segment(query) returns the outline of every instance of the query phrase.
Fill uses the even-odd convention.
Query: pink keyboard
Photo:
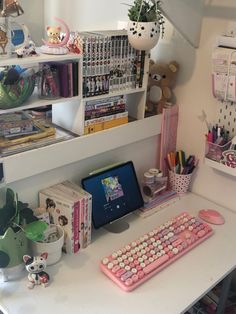
[[[139,238],[116,251],[107,257],[103,258],[100,265],[101,270],[122,289],[126,291],[130,291],[134,289],[167,266],[212,235],[213,231],[209,225],[198,218],[191,216],[187,212],[183,212],[176,217],[168,221],[157,228]]]

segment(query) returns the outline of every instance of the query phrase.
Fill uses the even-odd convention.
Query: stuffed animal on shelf
[[[59,26],[47,26],[47,30],[48,42],[52,44],[56,44],[60,43],[60,39],[61,27]]]
[[[68,51],[67,44],[70,36],[70,32],[69,29],[67,25],[62,19],[55,17],[54,19],[60,23],[63,27],[63,30],[59,25],[53,26],[47,26],[46,30],[47,32],[48,40],[42,40],[44,44],[45,45],[41,46],[41,50],[43,53],[52,54],[67,54],[69,50]]]
[[[48,253],[42,253],[40,256],[32,257],[28,255],[24,255],[23,258],[23,262],[24,260],[26,270],[29,272],[28,277],[29,282],[28,287],[30,289],[34,288],[35,285],[39,285],[42,284],[46,288],[49,284],[49,280],[50,278],[48,274],[44,271],[46,267],[46,260],[48,256]]]
[[[174,94],[172,90],[174,88],[179,70],[179,66],[176,61],[172,61],[169,63],[162,63],[158,62],[156,63],[152,60],[150,60],[149,71],[149,75],[147,92],[146,109],[146,115],[158,114],[162,112],[163,108],[175,103],[175,99]]]

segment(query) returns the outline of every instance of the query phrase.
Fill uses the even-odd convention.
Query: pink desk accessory
[[[209,223],[217,225],[224,224],[225,222],[225,220],[223,216],[218,211],[211,209],[203,209],[199,211],[199,217],[203,220]]]
[[[160,226],[149,232],[143,235],[139,238],[116,250],[101,260],[100,265],[101,270],[116,284],[122,289],[126,291],[130,291],[136,288],[150,278],[209,237],[213,234],[213,230],[208,224],[197,218],[192,216],[186,212],[182,212],[177,216],[169,220]]]

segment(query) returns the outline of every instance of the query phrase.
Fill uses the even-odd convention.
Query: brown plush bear
[[[162,63],[156,63],[152,60],[150,60],[149,73],[148,85],[147,92],[146,111],[146,115],[158,114],[162,112],[163,108],[175,103],[175,98],[172,90],[175,85],[178,71],[179,71],[179,66],[176,61],[172,61],[168,64]]]

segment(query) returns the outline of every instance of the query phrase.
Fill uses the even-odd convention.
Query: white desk
[[[47,313],[63,314],[67,313],[74,314],[137,314],[141,313],[170,314],[182,313],[192,305],[236,267],[236,248],[235,244],[236,234],[236,214],[193,194],[188,194],[176,203],[145,219],[132,215],[127,218],[130,224],[130,228],[120,234],[112,234],[102,229],[94,234],[93,243],[86,249],[75,256],[64,256],[58,264],[48,267],[47,270],[52,279],[50,287],[37,286],[32,290],[27,290],[27,275],[17,282],[8,282],[0,285],[0,303],[7,309],[9,314],[32,314]],[[182,211],[187,210],[190,214],[197,215],[198,210],[204,208],[213,208],[221,211],[226,220],[225,225],[213,226],[215,231],[214,235],[133,291],[128,293],[124,292],[101,272],[98,267],[100,259],[108,254],[156,227]]]

